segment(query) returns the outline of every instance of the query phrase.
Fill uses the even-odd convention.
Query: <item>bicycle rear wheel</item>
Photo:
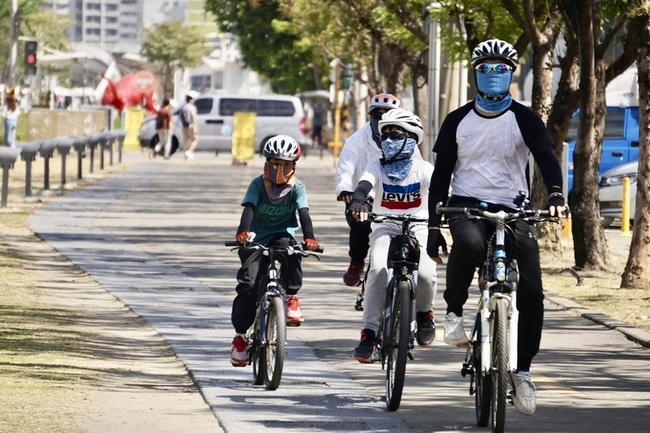
[[[479,312],[476,317],[476,331],[474,334],[474,341],[471,342],[472,349],[472,361],[474,374],[473,376],[475,383],[474,395],[475,401],[476,422],[478,427],[487,427],[490,417],[490,408],[492,393],[492,380],[489,374],[484,376],[482,371],[481,338],[481,316]]]
[[[493,369],[491,374],[493,378],[492,384],[493,388],[492,399],[492,431],[495,433],[501,433],[505,430],[506,407],[508,391],[509,377],[509,350],[508,327],[508,301],[504,299],[497,299],[495,305],[493,331]]]
[[[286,313],[283,301],[281,297],[274,297],[270,299],[266,330],[266,338],[267,342],[262,351],[264,360],[265,378],[266,388],[270,390],[276,390],[280,385],[285,357],[286,335]]]
[[[394,411],[399,408],[404,385],[407,356],[409,348],[410,326],[410,283],[407,281],[400,281],[396,289],[397,294],[391,320],[390,329],[390,340],[386,341],[385,345],[387,352],[387,364],[385,389],[386,393],[386,404],[389,411]]]

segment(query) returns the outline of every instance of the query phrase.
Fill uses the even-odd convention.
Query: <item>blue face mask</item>
[[[395,140],[388,138],[381,141],[381,145],[383,156],[381,160],[382,170],[391,181],[396,182],[402,181],[408,173],[413,163],[412,156],[415,150],[416,140],[410,137],[406,137],[408,138]]]
[[[479,91],[488,99],[495,98],[499,98],[509,92],[509,88],[512,81],[513,73],[512,71],[501,72],[503,73],[491,72],[485,73],[475,72],[476,85]]]
[[[476,101],[479,106],[485,111],[498,113],[503,111],[511,105],[512,98],[509,92],[509,88],[512,81],[513,74],[512,70],[501,73],[491,72],[485,73],[475,72],[475,78],[477,87],[479,91]]]

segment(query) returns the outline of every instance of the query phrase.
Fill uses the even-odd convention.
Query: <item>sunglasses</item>
[[[386,132],[381,134],[380,136],[380,140],[385,140],[389,139],[396,140],[400,140],[404,139],[407,135],[405,132],[397,130],[393,130],[395,131]]]
[[[490,73],[494,72],[499,73],[503,73],[514,70],[511,66],[501,63],[492,64],[488,63],[479,64],[475,67],[475,71],[482,73]]]

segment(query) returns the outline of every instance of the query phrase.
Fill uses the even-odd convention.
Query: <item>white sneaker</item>
[[[459,347],[467,347],[469,343],[465,330],[463,318],[456,316],[452,311],[445,316],[446,320],[444,326],[445,333],[444,340],[446,344]]]
[[[522,372],[516,373],[514,371],[511,375],[511,379],[513,383],[514,391],[512,397],[513,404],[520,413],[527,415],[531,415],[535,413],[536,407],[536,388],[532,380],[529,372]]]
[[[194,160],[195,158],[193,152],[187,151],[186,152],[185,150],[184,155],[187,161],[188,160]]]

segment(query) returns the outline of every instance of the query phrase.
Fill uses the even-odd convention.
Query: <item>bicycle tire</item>
[[[409,346],[411,318],[410,317],[410,308],[411,292],[410,281],[400,281],[396,289],[397,293],[390,326],[391,332],[391,338],[387,343],[387,363],[385,388],[386,392],[386,404],[389,411],[395,411],[399,408],[404,385],[406,365]]]
[[[260,317],[263,313],[263,309],[261,305],[258,308],[257,316],[254,323],[254,330],[252,336],[253,336],[251,344],[250,361],[253,366],[253,377],[255,385],[261,385],[265,383],[266,377],[266,371],[264,367],[265,363],[264,352],[262,345],[263,340],[261,326]],[[259,301],[264,303],[264,298]]]
[[[474,395],[475,401],[476,423],[478,427],[487,427],[490,420],[490,415],[492,392],[492,377],[488,374],[484,376],[482,371],[481,338],[481,333],[482,329],[480,312],[476,318],[477,322],[476,331],[474,335],[475,340],[471,342],[472,348],[472,357],[473,375],[475,383]]]
[[[504,299],[497,299],[495,305],[494,313],[493,346],[493,367],[491,375],[493,376],[492,421],[492,431],[495,433],[503,433],[505,428],[506,408],[509,380],[509,351],[508,328],[508,301]]]
[[[262,351],[263,353],[265,373],[265,385],[268,390],[274,390],[278,388],[281,382],[284,362],[285,358],[286,338],[286,313],[283,301],[281,297],[272,297],[269,302],[269,307],[266,324],[266,343]]]

